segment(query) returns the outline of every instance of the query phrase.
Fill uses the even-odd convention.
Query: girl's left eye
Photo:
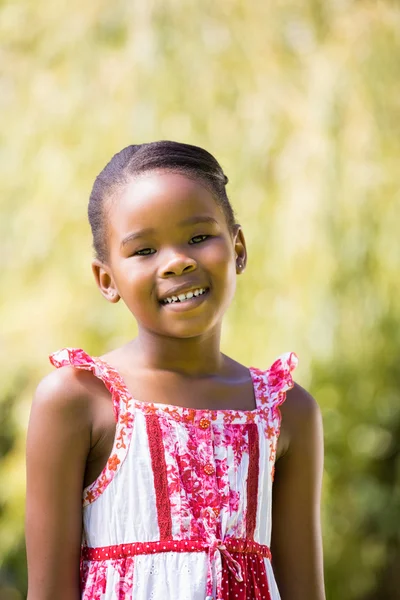
[[[155,251],[154,249],[150,248],[145,248],[135,252],[135,255],[144,256],[148,256],[154,253]]]
[[[195,244],[200,243],[204,241],[211,236],[208,235],[200,235],[192,237],[189,243]]]

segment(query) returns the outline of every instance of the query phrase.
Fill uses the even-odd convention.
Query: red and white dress
[[[293,383],[291,373],[298,363],[295,353],[284,354],[266,371],[250,368],[257,405],[253,411],[219,410],[200,410],[134,400],[117,371],[99,358],[92,358],[82,350],[67,348],[52,354],[50,360],[55,367],[70,365],[90,371],[103,381],[112,396],[116,425],[116,432],[112,452],[102,473],[83,493],[83,535],[81,561],[81,600],[280,600],[272,568],[270,551],[272,486],[275,457],[281,419],[279,407]]]

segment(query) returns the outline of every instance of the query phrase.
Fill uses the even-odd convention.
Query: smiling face
[[[220,324],[223,315],[232,299],[235,290],[236,276],[242,269],[239,264],[245,265],[246,255],[244,237],[238,225],[233,232],[229,228],[224,213],[209,190],[201,183],[184,175],[168,171],[146,172],[130,181],[106,208],[109,258],[107,265],[94,261],[94,271],[97,282],[104,296],[111,301],[116,301],[121,297],[138,322],[139,327],[163,336],[187,338],[205,334]]]

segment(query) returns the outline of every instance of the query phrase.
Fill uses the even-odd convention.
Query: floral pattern
[[[268,411],[265,426],[265,436],[269,440],[271,472],[272,480],[274,477],[276,453],[281,424],[281,413],[279,407],[285,400],[286,396],[286,391],[294,386],[294,382],[291,373],[297,367],[298,359],[295,353],[288,353],[277,359],[267,371],[252,368],[256,394],[260,401],[261,406],[267,406]]]
[[[101,563],[97,565],[96,563],[83,563],[83,570],[81,578],[82,589],[83,591],[82,600],[102,600],[103,595],[106,593],[107,581],[107,576],[106,576],[108,567],[107,563]]]
[[[112,396],[114,413],[117,422],[115,438],[111,455],[99,477],[83,491],[83,505],[85,506],[95,501],[111,482],[117,470],[118,465],[122,464],[127,453],[130,439],[133,429],[134,417],[131,411],[132,400],[127,389],[118,373],[99,359],[94,359],[80,349],[65,348],[51,355],[49,360],[56,368],[72,365],[77,368],[92,371],[94,375],[102,380]]]
[[[281,423],[280,405],[284,402],[287,390],[294,386],[291,373],[298,364],[295,353],[284,354],[266,371],[250,368],[257,405],[253,411],[203,410],[136,401],[130,394],[122,378],[116,370],[99,358],[93,358],[80,349],[66,348],[51,355],[50,360],[55,367],[71,365],[79,369],[89,370],[104,382],[111,395],[116,422],[116,431],[112,452],[101,474],[83,493],[83,504],[86,512],[94,506],[101,511],[103,493],[120,473],[118,486],[125,479],[129,488],[129,472],[123,467],[134,436],[148,436],[151,428],[153,438],[149,442],[150,462],[153,466],[155,492],[160,536],[162,531],[167,538],[145,544],[145,539],[132,539],[125,545],[91,548],[83,544],[81,566],[82,600],[132,600],[135,596],[135,571],[139,568],[136,553],[181,552],[192,545],[192,552],[206,551],[208,558],[206,589],[207,598],[253,598],[279,600],[270,590],[264,557],[270,558],[268,544],[257,545],[252,537],[257,517],[257,500],[247,488],[250,478],[254,490],[264,493],[264,485],[272,485],[277,444]],[[259,478],[259,445],[267,447],[270,483]],[[147,422],[147,433],[140,427],[135,430],[135,424]],[[94,532],[86,529],[83,540],[90,539]],[[124,488],[112,488],[121,490],[114,498],[120,498]],[[118,507],[112,506],[113,519]],[[149,550],[151,543],[161,545]],[[135,545],[136,551],[127,550]],[[241,573],[247,573],[244,581]],[[164,520],[161,528],[161,513]]]

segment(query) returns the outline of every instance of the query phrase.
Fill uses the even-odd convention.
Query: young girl
[[[245,270],[247,258],[244,235],[235,218],[225,190],[227,180],[215,158],[201,148],[174,142],[158,142],[125,148],[114,157],[96,179],[90,199],[89,214],[96,256],[93,262],[93,275],[103,296],[112,304],[122,299],[138,323],[138,337],[98,359],[79,349],[64,348],[49,357],[56,369],[39,384],[33,404],[27,443],[27,544],[29,579],[28,600],[254,600],[323,600],[324,594],[319,510],[323,448],[320,412],[314,399],[291,379],[298,360],[293,352],[282,356],[267,370],[246,367],[220,352],[221,320],[234,295],[237,276]]]

